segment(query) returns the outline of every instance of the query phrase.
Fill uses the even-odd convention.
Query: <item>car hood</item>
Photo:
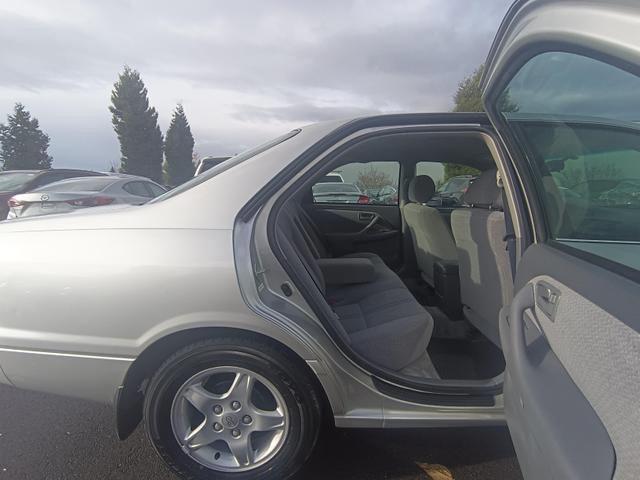
[[[483,98],[486,110],[491,112],[505,84],[521,65],[531,57],[544,51],[586,50],[598,54],[615,58],[634,64],[640,64],[640,38],[637,34],[640,29],[640,6],[636,0],[574,0],[569,2],[561,0],[517,0],[508,11],[499,28],[487,58],[482,80]]]

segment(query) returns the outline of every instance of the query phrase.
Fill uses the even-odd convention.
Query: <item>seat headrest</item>
[[[436,191],[435,183],[431,177],[427,175],[418,175],[410,181],[408,189],[408,197],[409,201],[419,203],[425,203],[429,201]]]
[[[502,210],[502,193],[497,183],[497,169],[491,169],[482,172],[480,176],[472,182],[465,193],[462,198],[463,202],[472,207],[479,208]]]

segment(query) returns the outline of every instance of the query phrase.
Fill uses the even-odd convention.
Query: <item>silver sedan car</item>
[[[400,428],[508,425],[525,478],[640,479],[640,227],[638,206],[601,203],[602,184],[640,178],[640,4],[623,0],[521,0],[509,10],[488,57],[483,86],[486,114],[404,114],[375,116],[306,126],[230,159],[181,186],[141,206],[4,222],[0,227],[0,383],[113,404],[119,437],[126,438],[141,422],[158,455],[183,479],[284,480],[302,470],[326,424],[342,428]],[[352,172],[384,162],[387,168],[377,177],[397,176],[398,200],[385,204],[314,203],[313,186],[334,170]],[[439,179],[417,172],[444,172],[442,161],[472,167],[480,172],[458,206],[445,214],[429,204]]]
[[[166,192],[165,188],[146,178],[129,175],[109,175],[68,179],[50,184],[32,191],[14,196],[8,200],[9,211],[7,219],[12,219],[70,212],[84,208],[119,204],[140,205]]]

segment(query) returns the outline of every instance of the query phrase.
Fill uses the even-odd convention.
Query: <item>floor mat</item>
[[[432,338],[428,348],[429,355],[441,378],[446,379],[463,379],[472,380],[492,378],[504,371],[504,360],[501,351],[488,341],[483,339],[469,340],[464,340],[437,338]]]

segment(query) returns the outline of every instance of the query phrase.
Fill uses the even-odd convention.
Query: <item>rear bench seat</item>
[[[312,231],[313,223],[296,207],[285,207],[278,217],[277,238],[286,255],[295,255],[297,262],[291,262],[306,270],[335,314],[335,318],[331,319],[336,331],[358,353],[375,364],[394,371],[399,371],[424,357],[433,329],[434,322],[429,313],[418,303],[399,277],[375,254],[358,254],[325,261],[329,256],[328,251],[318,246],[313,239],[317,232]]]

